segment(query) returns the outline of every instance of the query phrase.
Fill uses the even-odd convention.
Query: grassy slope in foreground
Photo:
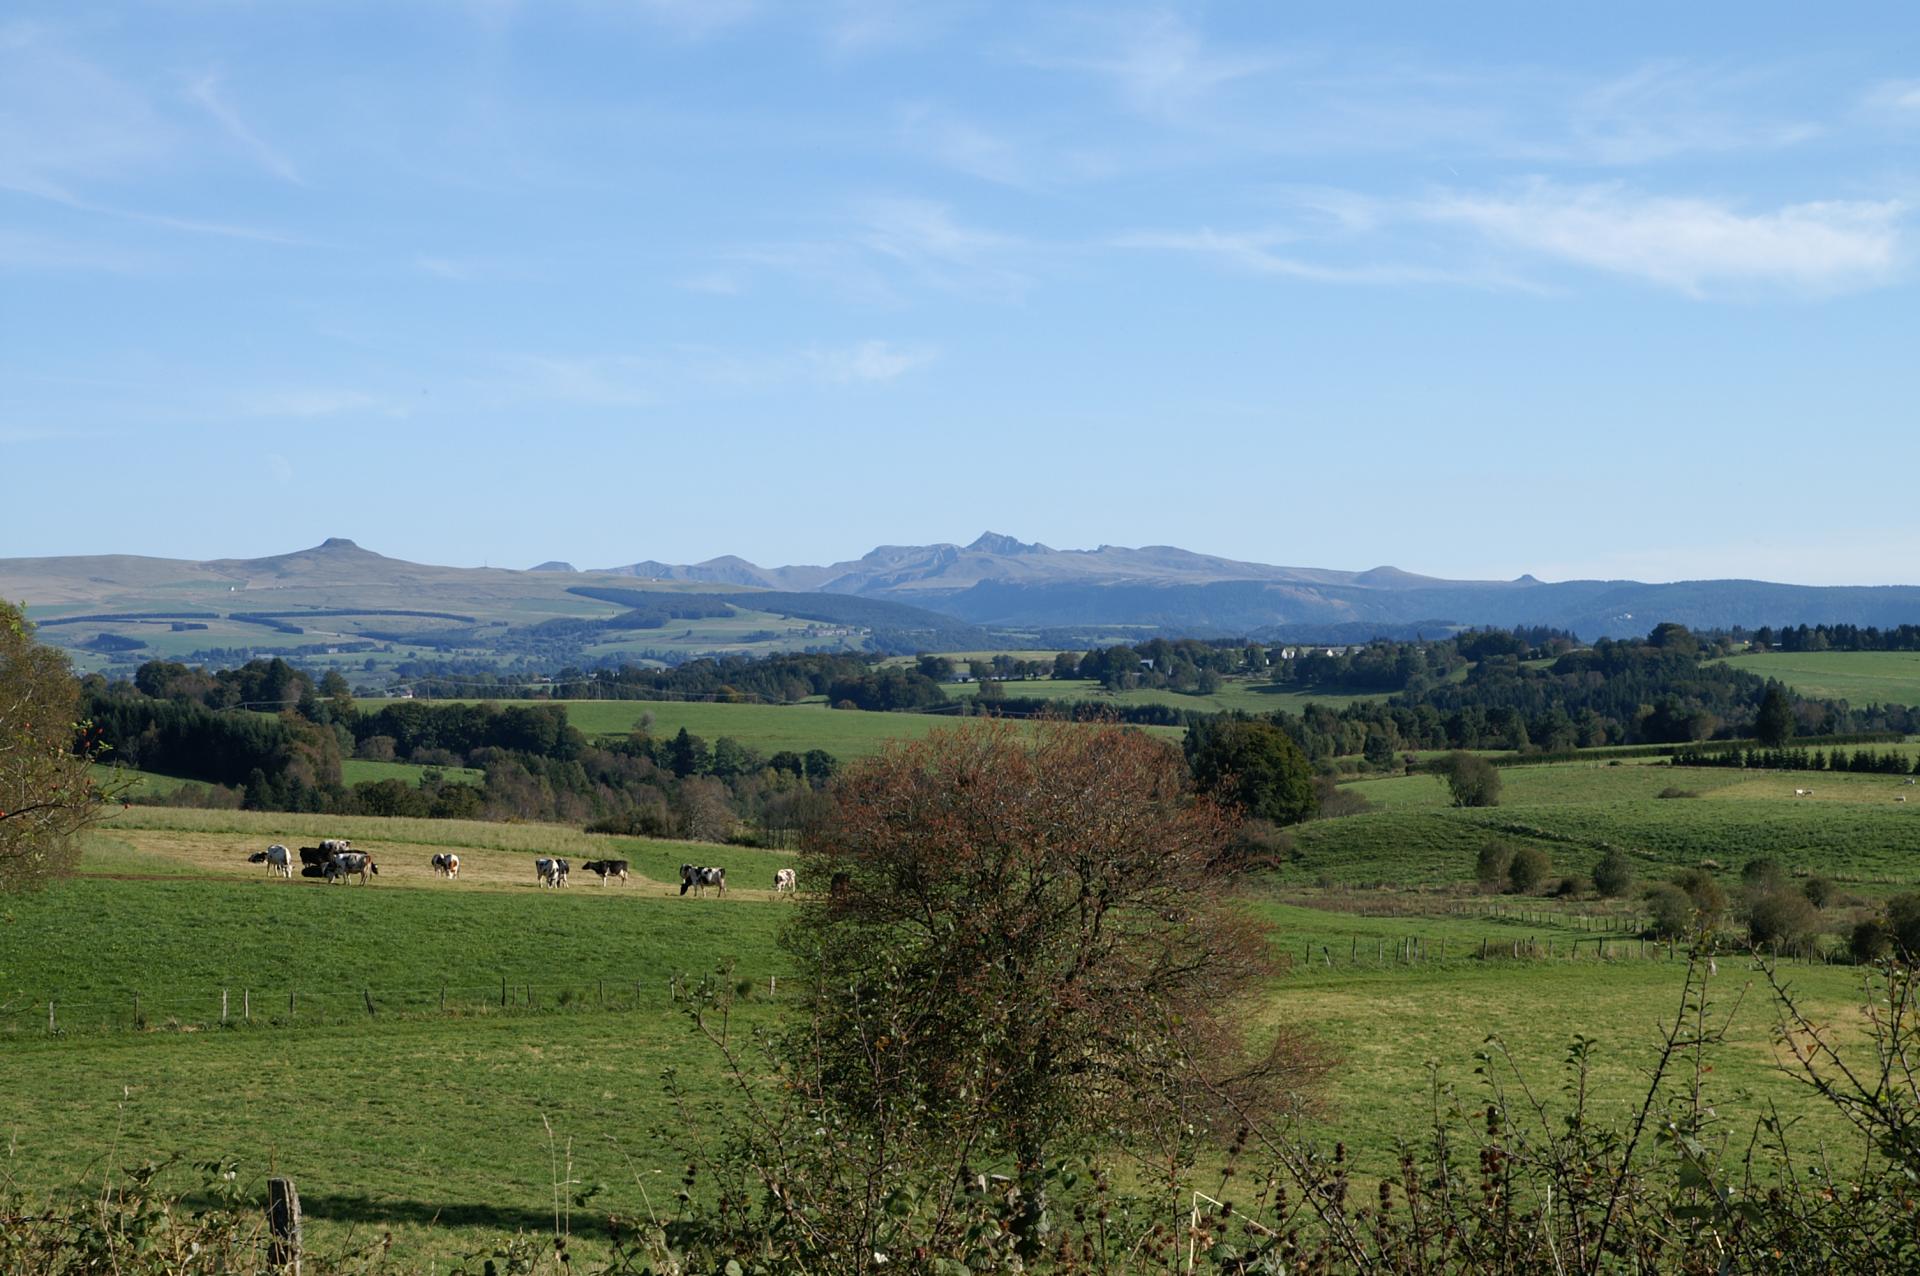
[[[177,1150],[191,1158],[240,1157],[255,1185],[270,1163],[300,1181],[317,1246],[394,1230],[397,1257],[412,1263],[468,1251],[499,1231],[549,1227],[556,1157],[571,1155],[573,1178],[605,1185],[592,1213],[636,1214],[672,1193],[679,1168],[667,1130],[702,1138],[701,1120],[724,1107],[715,1060],[665,1000],[666,977],[735,957],[756,991],[744,1026],[771,1022],[773,1006],[757,1006],[764,975],[784,968],[773,938],[787,905],[760,898],[681,900],[654,886],[550,892],[488,873],[549,847],[623,846],[639,864],[670,866],[686,848],[538,827],[136,809],[90,840],[84,870],[116,873],[135,860],[151,871],[140,877],[86,877],[10,903],[0,925],[5,996],[31,1018],[50,988],[81,1010],[89,1000],[126,1006],[136,988],[157,1020],[172,996],[199,998],[203,1021],[220,982],[256,989],[256,1010],[290,984],[309,990],[328,1022],[189,1032],[73,1032],[45,1040],[28,1025],[4,1043],[14,1092],[60,1095],[59,1103],[18,1104],[8,1113],[9,1175],[29,1192],[57,1190],[104,1163],[116,1168]],[[1471,1093],[1474,1053],[1489,1030],[1504,1033],[1550,1095],[1567,1038],[1575,1030],[1603,1039],[1598,1086],[1608,1112],[1624,1110],[1679,982],[1677,967],[1651,962],[1485,963],[1458,959],[1427,967],[1304,969],[1277,984],[1270,1015],[1314,1027],[1346,1055],[1332,1082],[1333,1120],[1313,1132],[1347,1139],[1362,1173],[1390,1168],[1396,1138],[1417,1133],[1427,1105],[1426,1062]],[[369,887],[269,881],[236,853],[288,820],[308,820],[405,853],[407,861]],[[1261,902],[1289,949],[1302,939],[1448,937],[1451,952],[1497,919],[1363,919]],[[1792,1114],[1807,1107],[1771,1066],[1764,1007],[1754,1006],[1715,1074],[1715,1098],[1765,1094]],[[577,998],[567,1010],[435,1014],[437,984],[496,985],[534,983],[545,1007],[569,984]],[[1839,1017],[1856,990],[1849,971],[1796,971],[1817,1005]],[[475,861],[459,883],[436,882],[423,867],[436,832]],[[675,1068],[700,1104],[684,1121],[666,1100],[660,1074]],[[366,1018],[353,1005],[366,985],[415,1015]],[[617,978],[629,1009],[600,1010],[595,981]],[[752,852],[705,847],[725,863]],[[575,1216],[592,1252],[591,1214]]]

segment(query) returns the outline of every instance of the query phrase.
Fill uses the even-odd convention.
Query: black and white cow
[[[352,848],[348,839],[322,839],[318,849],[329,856],[351,852]]]
[[[457,878],[460,868],[460,860],[458,854],[450,853],[434,854],[431,860],[432,871],[436,874],[452,879]]]
[[[378,875],[378,869],[369,853],[348,851],[334,855],[323,868],[323,876],[330,882],[336,884],[343,882],[349,877],[358,876],[362,885],[367,884],[370,875]]]
[[[777,870],[774,876],[774,890],[778,893],[791,893],[796,889],[797,879],[795,870],[791,868],[782,868]]]
[[[536,859],[535,864],[537,878],[542,886],[555,888],[567,886],[570,864],[566,859],[542,857]]]
[[[724,896],[725,884],[725,868],[682,864],[681,869],[681,884],[680,893],[683,897],[691,889],[698,895],[702,895],[708,886],[714,887],[719,895]]]
[[[609,877],[617,877],[624,884],[628,881],[629,861],[621,859],[619,860],[602,860],[588,861],[583,864],[583,869],[598,876],[601,886],[605,885]]]

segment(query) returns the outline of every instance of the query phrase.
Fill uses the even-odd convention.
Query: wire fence
[[[157,994],[137,989],[118,995],[15,997],[0,1002],[0,1036],[127,1032],[289,1028],[383,1019],[609,1012],[653,1009],[727,989],[746,1001],[772,1001],[782,996],[778,975],[753,976],[736,973],[730,977],[649,974],[640,978],[610,976],[562,982],[520,980],[507,976],[482,984],[439,984],[409,987],[371,987],[342,982],[322,987],[264,987],[229,985],[185,991],[173,986]]]

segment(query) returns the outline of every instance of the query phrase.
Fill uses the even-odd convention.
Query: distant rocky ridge
[[[556,559],[528,571],[430,566],[386,557],[336,537],[312,549],[262,558],[194,562],[122,555],[0,560],[0,596],[24,600],[42,617],[96,610],[149,611],[271,588],[291,606],[411,607],[480,615],[514,597],[525,624],[547,615],[577,615],[579,586],[716,591],[744,606],[746,591],[775,591],[790,612],[802,608],[795,595],[840,595],[914,607],[921,619],[895,612],[898,626],[927,625],[930,611],[970,626],[1071,640],[1073,635],[1100,632],[1230,637],[1295,636],[1318,629],[1343,634],[1431,632],[1466,626],[1553,625],[1588,638],[1642,634],[1663,620],[1700,628],[1828,623],[1887,625],[1920,622],[1920,587],[1815,587],[1731,579],[1652,584],[1630,581],[1451,581],[1383,566],[1361,571],[1272,566],[1158,546],[1060,550],[989,531],[966,545],[882,546],[857,559],[830,564],[763,567],[733,555],[685,565],[649,560],[583,573]]]

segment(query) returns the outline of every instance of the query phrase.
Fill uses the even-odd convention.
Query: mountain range
[[[194,608],[218,608],[222,619],[273,616],[288,624],[323,611],[409,609],[416,620],[498,630],[580,618],[599,621],[658,596],[695,594],[745,611],[888,631],[895,646],[925,639],[1053,637],[1104,632],[1358,640],[1374,634],[1442,633],[1463,626],[1552,625],[1588,638],[1642,634],[1663,620],[1699,628],[1826,623],[1887,625],[1920,621],[1920,586],[1801,586],[1740,579],[1649,583],[1630,581],[1451,581],[1383,566],[1361,571],[1267,565],[1159,546],[1059,550],[990,531],[966,545],[881,546],[858,558],[830,564],[763,567],[731,555],[685,565],[646,560],[584,573],[557,559],[528,570],[440,567],[385,557],[340,537],[308,550],[256,559],[176,560],[126,555],[0,559],[0,597],[24,600],[43,626],[75,626],[84,619],[137,614],[188,624]]]
[[[858,559],[821,566],[761,567],[732,555],[681,566],[650,560],[605,570],[651,580],[850,594],[906,602],[982,626],[1013,629],[1137,626],[1195,635],[1252,635],[1336,629],[1344,636],[1466,626],[1553,625],[1590,638],[1641,634],[1665,619],[1700,628],[1820,623],[1895,624],[1920,620],[1920,586],[1806,586],[1746,580],[1709,580],[1651,584],[1628,580],[1543,582],[1528,574],[1508,581],[1447,580],[1383,566],[1361,571],[1279,566],[1228,559],[1167,546],[1059,550],[989,531],[967,545],[883,546]]]

